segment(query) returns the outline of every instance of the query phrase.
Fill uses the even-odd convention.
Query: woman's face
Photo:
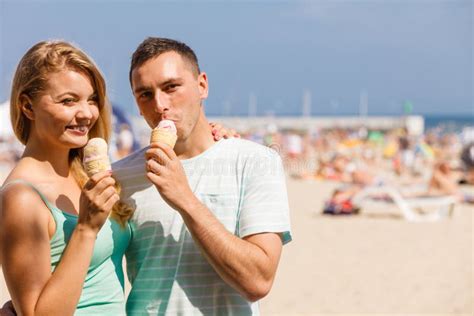
[[[63,147],[69,149],[82,147],[87,143],[89,131],[96,121],[99,115],[98,99],[88,76],[80,72],[68,69],[65,69],[59,72],[50,74],[47,86],[44,92],[35,99],[32,105],[33,115],[33,122],[30,137],[36,137],[37,141],[46,145]]]

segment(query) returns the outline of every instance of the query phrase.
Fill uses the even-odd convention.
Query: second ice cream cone
[[[83,162],[84,168],[89,177],[90,177],[96,173],[107,170],[111,170],[111,165],[107,153],[107,144],[104,139],[98,138],[92,138],[84,148],[84,157]]]

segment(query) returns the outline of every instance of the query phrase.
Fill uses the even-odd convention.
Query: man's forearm
[[[192,235],[196,243],[205,257],[224,281],[237,290],[250,301],[255,301],[263,297],[267,294],[271,287],[275,273],[278,260],[276,260],[267,254],[263,248],[251,242],[239,238],[228,231],[218,220],[206,206],[202,204],[199,200],[195,199],[180,211],[185,223]]]

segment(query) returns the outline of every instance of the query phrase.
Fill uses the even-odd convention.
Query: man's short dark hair
[[[177,53],[187,62],[188,62],[196,76],[200,75],[200,70],[197,57],[193,50],[190,47],[183,43],[175,40],[166,38],[148,37],[136,49],[132,56],[131,65],[129,75],[130,84],[132,81],[132,74],[133,70],[139,67],[149,60],[155,58],[164,53],[172,51]]]

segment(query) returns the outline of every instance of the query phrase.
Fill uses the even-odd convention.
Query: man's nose
[[[157,91],[155,95],[156,107],[159,113],[163,113],[169,110],[169,101],[168,96],[164,93],[160,91]]]

